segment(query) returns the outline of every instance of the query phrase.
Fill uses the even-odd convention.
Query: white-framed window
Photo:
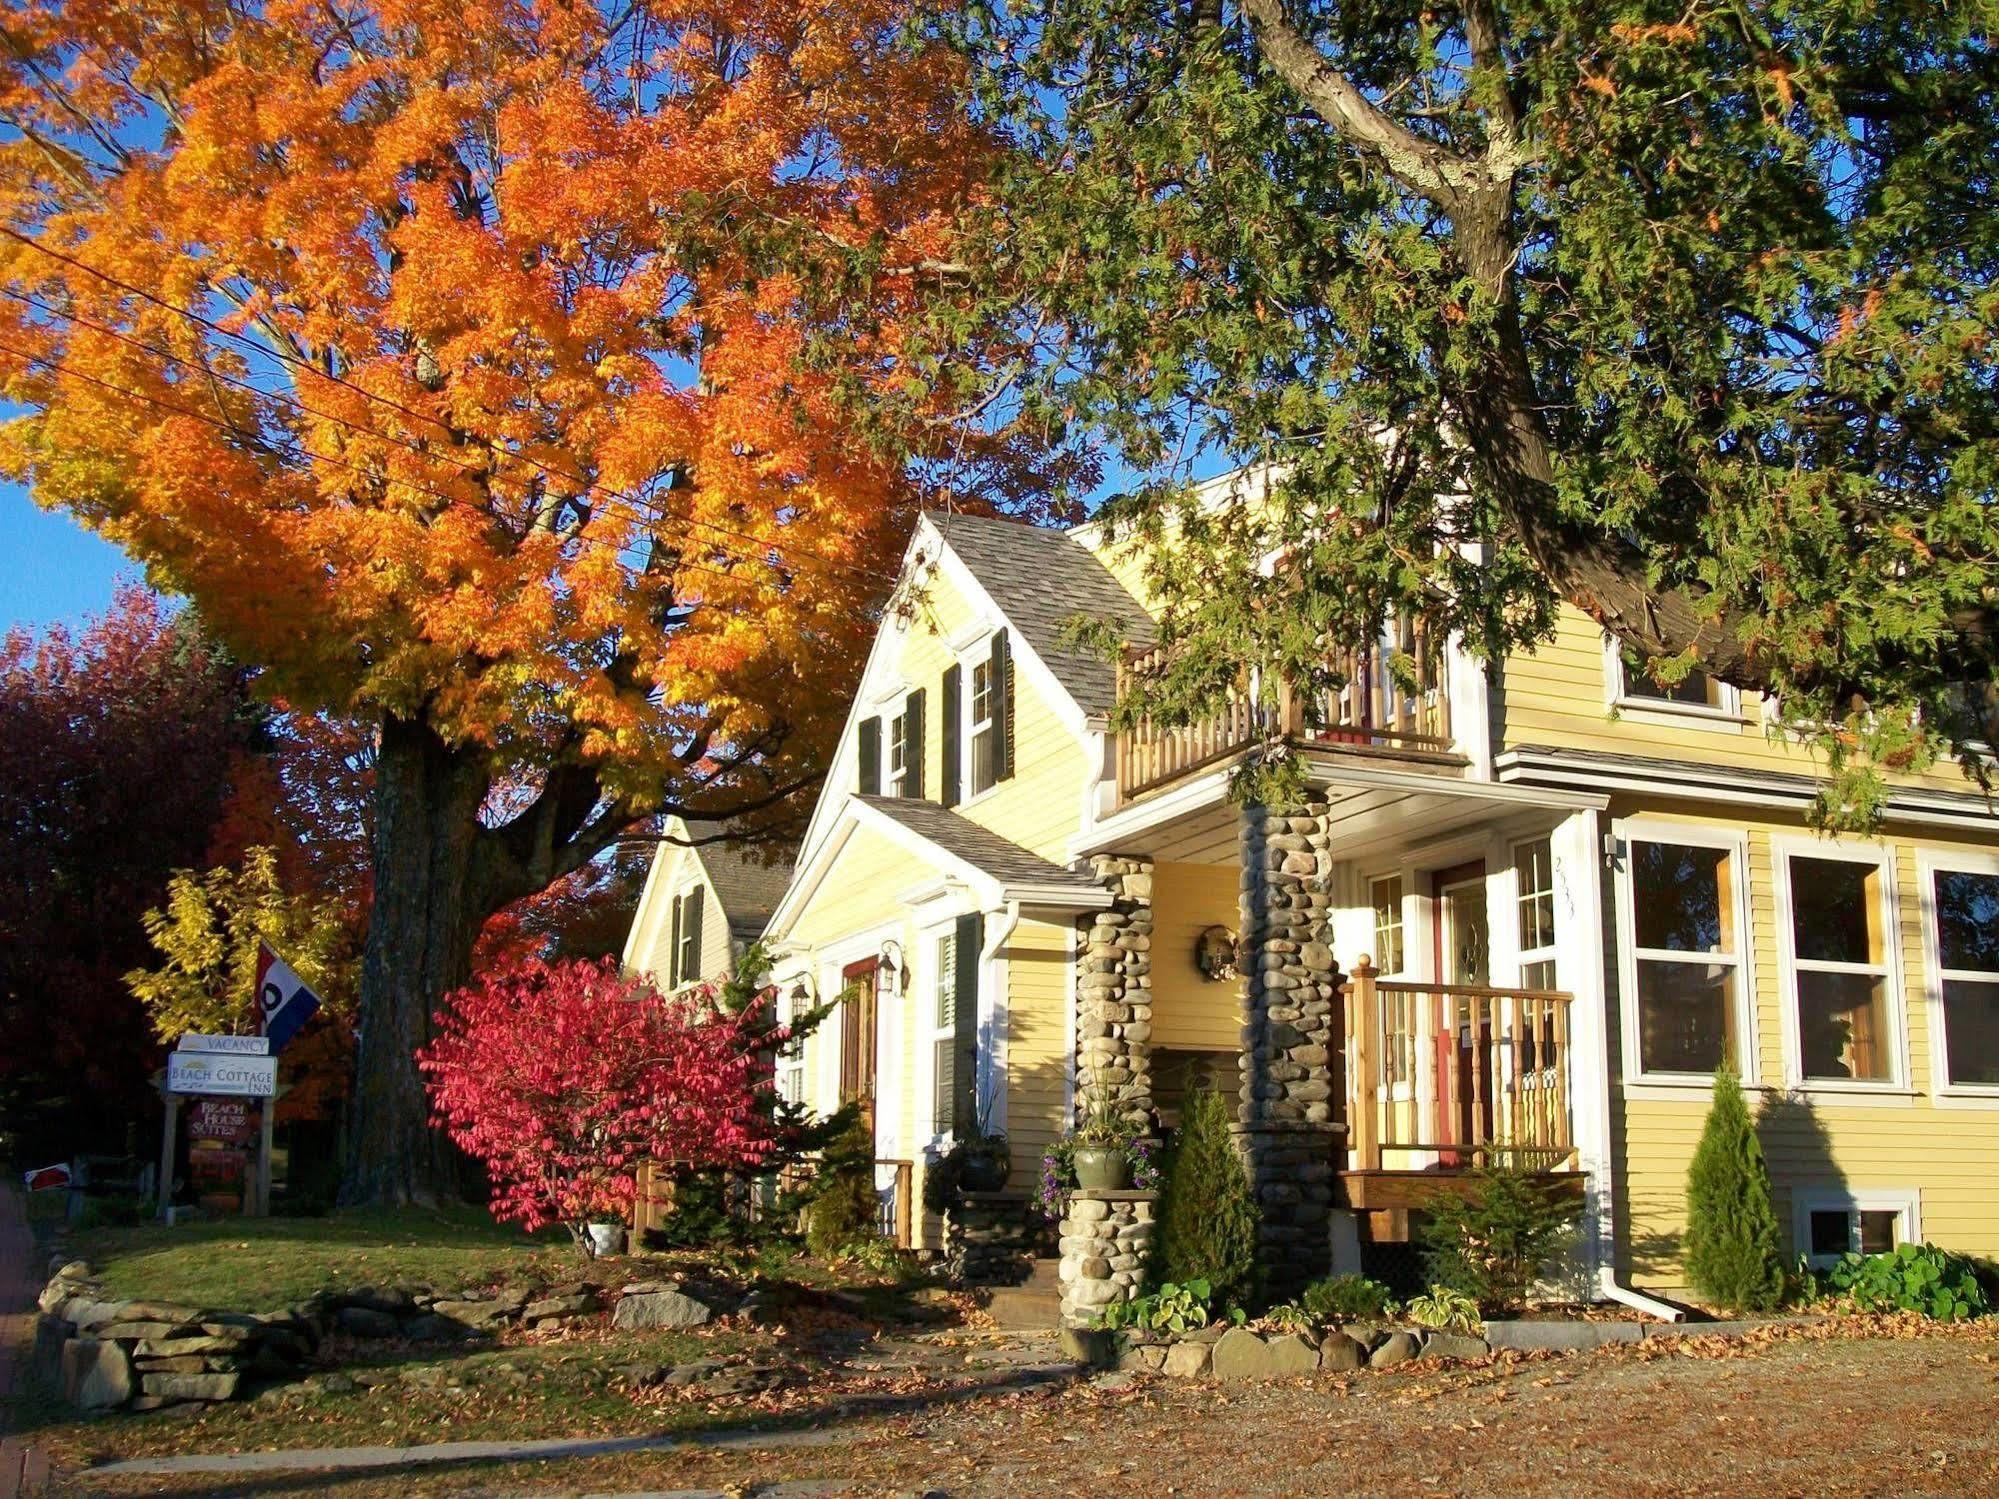
[[[1653,1080],[1707,1083],[1721,1064],[1731,1062],[1746,1081],[1756,1072],[1745,934],[1747,853],[1743,839],[1722,830],[1637,820],[1619,829],[1625,852],[1619,878],[1626,1075]]]
[[[1530,989],[1554,990],[1556,986],[1555,895],[1551,839],[1543,837],[1516,844],[1513,850],[1520,986]]]
[[[884,793],[892,798],[904,796],[909,768],[907,762],[908,740],[908,709],[906,697],[902,706],[888,721],[885,755]]]
[[[1389,989],[1380,993],[1382,1036],[1383,1081],[1393,1089],[1405,1090],[1413,1084],[1417,1043],[1417,996],[1411,991]],[[1370,903],[1373,911],[1374,964],[1380,975],[1404,975],[1408,959],[1405,910],[1405,881],[1399,873],[1375,877],[1369,880]]]
[[[1941,1068],[1940,1085],[1954,1091],[1973,1091],[1999,1097],[1999,858],[1974,856],[1923,859],[1921,866],[1933,1025]]]
[[[1829,1266],[1848,1253],[1875,1254],[1891,1252],[1902,1243],[1922,1243],[1919,1192],[1896,1190],[1856,1190],[1840,1187],[1817,1189],[1800,1187],[1793,1191],[1793,1244],[1814,1268]]]
[[[1610,700],[1614,707],[1738,721],[1743,717],[1739,691],[1695,668],[1669,686],[1654,679],[1643,660],[1614,638],[1605,642],[1605,671]]]
[[[1896,905],[1890,857],[1884,849],[1843,847],[1822,841],[1775,839],[1772,850],[1777,867],[1779,948],[1783,961],[1783,1023],[1789,1080],[1809,1086],[1898,1086],[1902,1081],[1900,1008],[1895,957]]]
[[[995,730],[994,697],[995,687],[990,652],[985,650],[969,667],[966,701],[967,796],[975,797],[997,785],[998,748]]]
[[[950,1134],[954,1128],[953,1049],[956,1043],[955,1010],[959,954],[954,930],[945,930],[933,939],[932,977],[926,1025],[931,1057],[931,1120],[933,1136],[940,1138]]]
[[[776,1090],[780,1099],[791,1104],[803,1103],[805,1093],[805,1043],[803,1037],[792,1037],[778,1047],[776,1059]],[[777,1021],[788,1027],[810,1007],[810,998],[801,982],[787,986],[779,986],[777,1001]]]

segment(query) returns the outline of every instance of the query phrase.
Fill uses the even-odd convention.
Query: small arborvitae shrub
[[[1542,1272],[1573,1244],[1583,1205],[1575,1195],[1545,1177],[1513,1164],[1484,1165],[1467,1174],[1463,1195],[1440,1193],[1430,1203],[1422,1236],[1425,1268],[1433,1286],[1445,1286],[1475,1300],[1483,1308],[1494,1313],[1519,1308]]]
[[[1319,1280],[1307,1285],[1298,1302],[1318,1323],[1352,1321],[1377,1318],[1387,1315],[1395,1300],[1389,1287],[1362,1275],[1348,1274]]]
[[[868,1122],[857,1114],[840,1136],[827,1147],[807,1212],[807,1247],[815,1255],[829,1260],[849,1250],[856,1243],[879,1234],[880,1201],[875,1184],[873,1131]]]
[[[1826,1273],[1825,1285],[1864,1311],[1910,1311],[1939,1321],[1961,1321],[1985,1315],[1992,1309],[1973,1262],[1932,1245],[1901,1244],[1891,1253],[1846,1256]]]
[[[1765,1160],[1734,1070],[1726,1065],[1716,1073],[1712,1106],[1689,1172],[1686,1270],[1693,1287],[1717,1306],[1744,1311],[1767,1311],[1780,1304],[1784,1286],[1781,1243]]]
[[[1204,1087],[1188,1095],[1168,1166],[1160,1220],[1157,1269],[1162,1280],[1173,1283],[1207,1282],[1215,1306],[1247,1306],[1257,1293],[1258,1211],[1230,1132],[1230,1110],[1219,1092]]]

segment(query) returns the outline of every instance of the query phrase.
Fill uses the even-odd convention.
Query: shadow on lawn
[[[475,1451],[467,1454],[321,1469],[303,1468],[151,1476],[176,1484],[171,1491],[180,1495],[241,1496],[320,1489],[373,1478],[494,1473],[516,1464],[570,1461],[665,1452],[684,1446],[709,1451],[794,1452],[840,1447],[855,1439],[843,1434],[843,1428],[881,1418],[907,1415],[995,1395],[1062,1386],[1076,1380],[1083,1371],[1067,1363],[1014,1369],[983,1378],[913,1391],[873,1394],[863,1392],[832,1398],[820,1406],[748,1423],[718,1417],[711,1423],[620,1437],[581,1437],[535,1441],[514,1452]],[[82,1469],[61,1475],[68,1483],[86,1482],[94,1469]]]

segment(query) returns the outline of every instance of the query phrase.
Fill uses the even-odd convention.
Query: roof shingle
[[[1063,868],[942,805],[914,798],[863,795],[856,798],[1006,886],[1029,885],[1087,890],[1098,888],[1089,874]]]

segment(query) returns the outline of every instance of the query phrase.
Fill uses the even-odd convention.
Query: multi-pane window
[[[776,1062],[776,1080],[779,1097],[787,1103],[798,1104],[804,1100],[804,1042],[802,1037],[794,1037],[779,1045]],[[777,1008],[777,1018],[780,1024],[790,1028],[807,1008],[810,1000],[801,984],[788,990],[780,990]]]
[[[1999,1086],[1999,872],[1937,869],[1933,874],[1935,933],[1943,1015],[1944,1047],[1947,1081],[1953,1086]]]
[[[1374,927],[1374,967],[1384,975],[1401,974],[1405,965],[1403,879],[1398,875],[1374,878],[1370,883],[1370,890]]]
[[[1634,1001],[1640,1070],[1649,1073],[1710,1074],[1724,1062],[1740,1063],[1739,1008],[1742,978],[1736,883],[1739,876],[1733,847],[1635,837],[1629,844],[1630,893],[1634,946]]]
[[[955,1127],[954,1100],[955,1078],[953,1049],[956,1041],[957,946],[954,934],[947,933],[936,938],[930,1025],[933,1066],[933,1132],[938,1135],[948,1134]]]
[[[1912,1241],[1913,1193],[1906,1204],[1897,1203],[1895,1194],[1869,1201],[1832,1201],[1807,1194],[1799,1204],[1801,1249],[1813,1265],[1825,1266],[1850,1253],[1873,1255],[1893,1252],[1900,1244]]]
[[[970,793],[976,795],[996,785],[997,771],[996,737],[993,712],[994,704],[994,682],[990,659],[981,659],[971,668],[971,686],[968,698],[968,741],[970,748]]]
[[[1698,670],[1691,670],[1670,685],[1655,680],[1645,660],[1629,650],[1620,650],[1617,659],[1619,697],[1625,700],[1727,712],[1735,711],[1738,702],[1733,689]]]
[[[1517,845],[1514,852],[1521,986],[1531,989],[1553,989],[1555,985],[1555,899],[1550,840],[1544,838]]]
[[[889,729],[887,749],[887,766],[885,792],[888,796],[899,797],[904,795],[908,772],[907,754],[909,746],[907,707],[894,716]]]
[[[1890,1005],[1887,923],[1883,864],[1872,859],[1828,858],[1794,854],[1784,859],[1790,905],[1790,951],[1800,1070],[1804,1080],[1892,1081],[1894,1073]]]

